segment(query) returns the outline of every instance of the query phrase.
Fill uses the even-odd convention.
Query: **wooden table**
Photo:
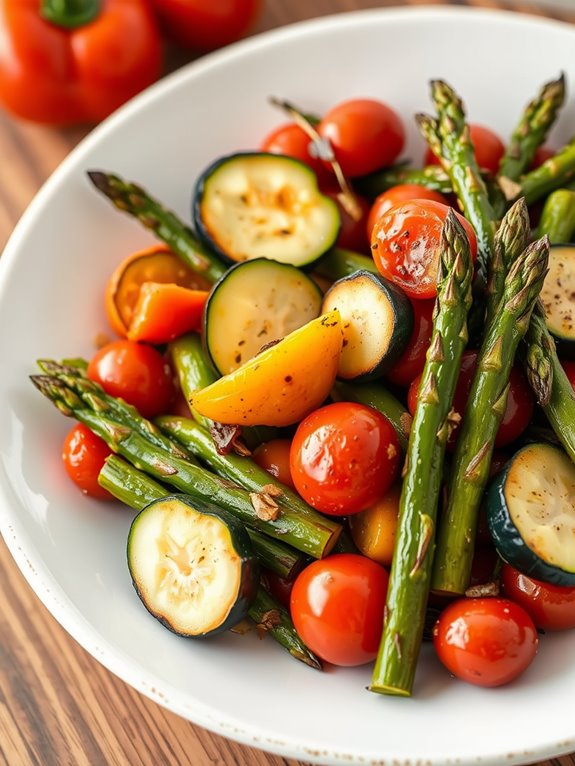
[[[0,544],[0,764],[10,766],[201,766],[300,766],[304,764],[242,746],[206,731],[170,713],[137,693],[101,666],[65,633],[31,591],[4,545]],[[21,123],[0,113],[0,251],[8,238],[14,225],[35,193],[51,172],[88,131],[84,129],[57,130]],[[254,31],[258,32],[301,20],[333,13],[398,4],[392,0],[267,0],[266,9]],[[538,10],[535,3],[490,0],[452,0],[453,4],[482,6],[550,16],[575,23],[575,11]],[[545,766],[575,766],[575,755],[545,762]],[[437,4],[439,0],[411,0],[411,4]]]

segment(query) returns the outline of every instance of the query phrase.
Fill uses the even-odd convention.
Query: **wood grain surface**
[[[13,766],[211,766],[304,766],[299,762],[279,757],[233,743],[187,722],[145,698],[103,668],[64,632],[35,596],[14,563],[4,544],[0,542],[0,765]],[[89,129],[52,129],[19,122],[0,112],[0,252],[16,222],[42,183]],[[334,13],[399,4],[380,0],[268,0],[254,33],[297,21]],[[454,0],[453,4],[482,6],[547,16],[575,23],[575,2],[572,11],[551,8],[548,3],[543,10],[537,3],[490,0]],[[546,766],[575,766],[575,755],[545,761]],[[412,0],[411,5],[439,4],[437,0]],[[181,55],[173,54],[171,69],[184,62]]]

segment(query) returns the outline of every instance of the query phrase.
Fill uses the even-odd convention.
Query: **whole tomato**
[[[427,199],[448,205],[448,200],[440,193],[418,184],[401,184],[390,188],[378,195],[372,204],[369,213],[367,221],[367,233],[368,241],[371,241],[371,237],[374,226],[378,219],[391,208],[403,202],[410,201],[416,199]]]
[[[107,457],[113,452],[102,439],[95,434],[85,425],[78,423],[67,433],[62,448],[62,459],[67,473],[70,478],[83,493],[94,498],[108,500],[114,498],[109,492],[99,485],[98,478],[101,469]]]
[[[506,597],[523,607],[533,620],[536,626],[545,630],[559,630],[575,628],[575,587],[563,587],[541,582],[523,574],[509,565],[504,563],[501,573],[501,580],[503,591]]]
[[[488,170],[495,175],[499,168],[500,162],[505,150],[504,144],[496,133],[490,129],[484,126],[476,124],[470,124],[470,137],[474,147],[477,164],[480,169]],[[424,161],[425,164],[441,164],[438,159],[428,148]]]

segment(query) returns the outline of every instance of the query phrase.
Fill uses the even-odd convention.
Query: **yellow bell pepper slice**
[[[322,404],[329,394],[336,377],[343,340],[340,313],[335,309],[311,321],[286,336],[276,344],[260,353],[232,372],[224,376],[205,388],[193,394],[191,405],[202,415],[223,424],[285,426],[298,422],[310,412]]]

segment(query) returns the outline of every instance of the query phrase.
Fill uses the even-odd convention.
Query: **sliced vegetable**
[[[350,275],[359,270],[367,270],[377,275],[378,271],[371,257],[351,251],[339,248],[335,248],[328,252],[317,265],[315,273],[334,282],[337,280]]]
[[[207,291],[193,290],[174,284],[166,284],[146,282],[141,285],[138,299],[127,334],[128,339],[134,341],[143,341],[153,344],[164,344],[183,334],[200,329],[203,311],[208,295]]]
[[[365,510],[350,516],[348,522],[352,538],[359,551],[365,556],[383,565],[387,566],[391,565],[396,535],[399,511],[399,505],[401,490],[401,484],[394,484],[381,499]]]
[[[342,345],[341,321],[337,311],[332,311],[306,324],[234,371],[192,395],[191,404],[200,414],[222,423],[245,425],[266,425],[283,426],[298,422],[313,409],[321,404],[328,395],[336,377]]]
[[[316,283],[296,267],[263,258],[259,258],[238,264],[230,269],[213,288],[205,307],[203,335],[207,351],[214,366],[223,375],[228,374],[258,354],[264,346],[277,341],[320,315],[322,295]]]
[[[565,356],[575,356],[575,246],[563,245],[555,245],[550,248],[549,255],[549,269],[541,293],[547,327],[558,342],[559,353]]]
[[[527,445],[516,453],[507,466],[491,483],[487,499],[487,511],[490,530],[499,553],[504,560],[520,571],[544,582],[562,586],[575,586],[575,465],[561,449],[545,443]]]
[[[194,190],[193,215],[198,234],[206,245],[226,260],[233,263],[262,257],[297,266],[310,266],[332,247],[337,239],[340,227],[340,219],[337,204],[318,190],[316,174],[305,164],[288,156],[260,153],[242,153],[224,157],[216,161],[200,177]]]
[[[343,330],[343,346],[338,367],[338,377],[344,380],[371,379],[381,376],[387,372],[404,351],[413,329],[413,314],[410,301],[400,289],[380,276],[367,271],[359,271],[336,282],[324,296],[321,308],[322,313],[338,309],[341,318]]]
[[[173,632],[189,637],[204,637],[229,629],[245,618],[256,595],[259,584],[259,564],[246,531],[237,519],[216,506],[185,495],[173,495],[154,501],[138,514],[131,525],[127,548],[128,564],[134,587],[147,610]]]

